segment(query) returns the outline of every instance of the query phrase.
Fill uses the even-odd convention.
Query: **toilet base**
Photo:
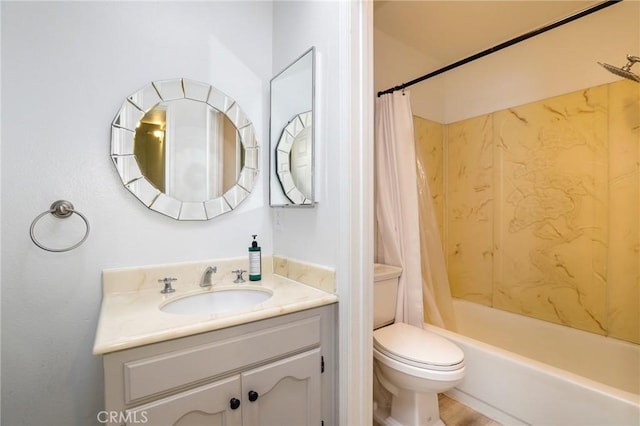
[[[376,423],[383,426],[446,426],[439,417],[438,394],[427,394],[401,390],[399,395],[392,396],[391,411],[382,409],[374,405],[373,417]]]
[[[407,425],[402,425],[390,416],[388,412],[383,412],[378,410],[374,410],[373,415],[373,426],[405,426]],[[446,426],[444,422],[439,418],[432,426]]]

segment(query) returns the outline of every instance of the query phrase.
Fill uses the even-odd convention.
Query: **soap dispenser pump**
[[[249,281],[257,281],[261,280],[261,249],[256,240],[257,235],[252,235],[253,239],[251,245],[248,249],[249,253]]]

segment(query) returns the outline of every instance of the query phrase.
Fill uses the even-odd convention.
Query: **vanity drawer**
[[[129,404],[140,399],[224,374],[228,374],[245,367],[273,360],[320,345],[320,316],[314,316],[309,318],[241,335],[169,352],[154,356],[123,362],[124,378],[125,404]]]

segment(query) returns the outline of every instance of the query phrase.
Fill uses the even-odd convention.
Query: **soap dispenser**
[[[250,247],[248,248],[249,254],[249,281],[257,281],[261,280],[261,249],[256,240],[257,235],[253,235],[253,240]]]

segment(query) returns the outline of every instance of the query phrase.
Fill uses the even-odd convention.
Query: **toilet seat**
[[[464,354],[461,349],[451,342],[436,334],[420,328],[403,323],[396,323],[374,331],[374,348],[382,354],[398,362],[415,367],[435,371],[452,371],[464,368]]]

